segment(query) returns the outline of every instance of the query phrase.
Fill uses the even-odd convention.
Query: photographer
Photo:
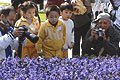
[[[17,37],[23,36],[22,35],[24,31],[23,32],[23,28],[18,28],[15,30],[14,31],[11,25],[13,25],[14,21],[16,17],[16,14],[14,8],[11,6],[6,6],[4,7],[0,10],[0,18],[1,16],[0,25],[0,59],[3,59],[9,57],[7,56],[12,56],[13,50],[19,49],[18,48],[19,44],[18,43]],[[24,44],[25,46],[25,43]]]
[[[90,30],[88,32],[86,36],[85,40],[82,45],[82,51],[83,49],[82,54],[84,56],[88,56],[86,55],[90,56],[92,55],[99,56],[105,56],[109,55],[112,56],[117,54],[117,51],[119,47],[118,43],[119,45],[119,40],[120,40],[119,36],[116,30],[111,26],[111,22],[109,14],[105,13],[100,13],[97,17],[96,21],[95,19],[96,25],[96,26]]]

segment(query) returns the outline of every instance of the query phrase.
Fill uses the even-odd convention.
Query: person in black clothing
[[[85,39],[82,44],[82,55],[85,56],[89,56],[93,55],[98,56],[104,56],[111,55],[109,56],[118,55],[119,46],[120,36],[119,34],[111,24],[110,15],[107,13],[101,13],[96,17],[98,18],[94,21],[96,22],[96,26],[88,31],[87,35],[86,35]]]
[[[74,41],[75,39],[74,43],[75,42],[72,53],[73,55],[73,57],[77,57],[80,56],[80,52],[81,54],[80,50],[80,46],[81,46],[80,42],[81,38],[83,43],[86,34],[90,28],[91,23],[92,15],[91,16],[92,12],[91,1],[89,0],[81,0],[83,4],[86,9],[86,12],[84,14],[77,14],[73,14],[72,19],[75,25],[74,28]],[[77,5],[82,5],[81,4],[78,0],[71,0],[71,2],[73,6],[73,7]],[[78,13],[80,12],[79,11],[80,6],[77,6],[79,7],[75,8],[75,11],[78,11]],[[78,8],[78,10],[76,9]]]

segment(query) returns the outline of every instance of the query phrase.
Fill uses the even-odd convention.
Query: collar
[[[62,21],[58,20],[57,24],[55,28],[58,28],[60,25],[61,27]],[[54,26],[50,24],[48,20],[46,21],[47,25],[47,26],[52,27]]]
[[[1,22],[3,21],[0,21],[0,26],[1,30],[5,33],[10,27],[10,25],[6,25]]]
[[[53,24],[49,21],[50,24],[55,27],[57,26],[58,22],[57,22],[54,24]]]
[[[11,25],[1,20],[0,21],[0,27],[3,28],[9,29],[10,26]]]
[[[0,30],[2,34],[3,35],[9,32],[12,33],[13,32],[13,28],[11,27],[8,28],[10,29],[4,29],[0,27]]]
[[[21,20],[21,21],[26,22],[29,24],[31,24],[28,20],[27,22],[27,18],[26,20],[22,15]],[[35,21],[36,23],[36,17],[33,17],[32,22],[33,25]]]

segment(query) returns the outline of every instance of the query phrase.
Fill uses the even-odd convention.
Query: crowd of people
[[[22,38],[22,51],[21,55],[23,55],[19,58],[23,59],[26,54],[29,58],[36,58],[39,56],[46,58],[50,58],[56,56],[60,58],[68,58],[68,49],[72,49],[72,53],[73,57],[79,57],[82,52],[82,56],[93,56],[91,55],[98,56],[108,56],[120,55],[120,51],[119,46],[120,37],[119,30],[120,30],[119,23],[119,13],[120,7],[116,12],[116,19],[114,23],[111,19],[111,18],[110,14],[104,10],[96,16],[96,18],[93,17],[92,7],[91,4],[93,0],[63,0],[58,6],[57,3],[52,4],[48,1],[51,1],[56,2],[53,0],[48,0],[47,5],[45,9],[46,18],[45,22],[41,24],[40,18],[38,14],[38,9],[37,4],[31,1],[26,1],[21,4],[18,5],[16,9],[12,5],[8,6],[5,6],[0,9],[0,59],[5,58],[9,57],[7,56],[12,56],[14,49],[15,51],[16,57],[19,52],[19,43],[21,36]],[[25,35],[25,32],[23,27],[20,26],[26,26],[28,30],[31,34],[38,36],[39,40],[35,43],[31,42]],[[82,44],[79,43],[82,38]],[[81,53],[80,50],[80,45],[82,49]]]

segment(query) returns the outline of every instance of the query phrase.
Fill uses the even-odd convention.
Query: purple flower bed
[[[21,60],[18,58],[10,58],[9,56],[9,58],[2,60],[0,60],[0,80],[35,80],[120,80],[120,57],[100,57],[96,58],[94,57],[90,59],[84,57],[76,58],[67,59],[67,58],[60,59],[56,57],[48,59],[39,59],[41,58],[34,59],[30,59],[26,57],[25,59]]]

